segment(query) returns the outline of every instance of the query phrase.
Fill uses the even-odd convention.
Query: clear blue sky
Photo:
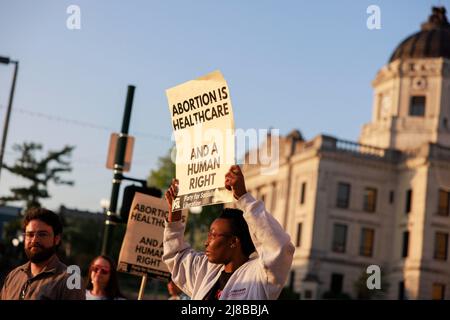
[[[278,128],[283,135],[297,127],[308,140],[322,132],[350,140],[357,140],[362,125],[370,120],[372,103],[371,83],[377,72],[388,60],[395,47],[407,36],[417,31],[430,14],[432,5],[444,5],[450,10],[450,0],[416,1],[260,1],[205,1],[116,1],[96,0],[46,1],[0,0],[0,55],[20,60],[20,68],[5,158],[5,162],[10,163],[15,159],[12,144],[33,141],[43,143],[46,149],[59,149],[68,143],[76,146],[72,159],[74,171],[66,176],[75,180],[75,187],[49,187],[53,198],[43,204],[55,210],[60,204],[81,209],[100,210],[100,199],[110,196],[112,172],[104,167],[110,131],[119,131],[124,107],[127,85],[133,84],[137,86],[129,131],[136,139],[131,176],[144,179],[170,147],[171,124],[165,93],[166,89],[217,69],[221,70],[229,84],[237,128]],[[11,83],[12,66],[0,65],[0,118],[2,127]],[[370,30],[366,28],[367,8],[372,3],[381,8],[381,30]],[[67,6],[77,4],[81,10],[81,30],[66,29]],[[0,194],[7,194],[10,187],[24,184],[3,170],[0,182]],[[77,125],[65,120],[73,120],[94,125],[94,127]]]

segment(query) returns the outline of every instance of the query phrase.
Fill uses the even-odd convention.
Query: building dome
[[[433,7],[428,21],[422,24],[420,31],[410,36],[400,43],[393,53],[389,61],[392,62],[398,59],[415,58],[433,58],[442,57],[450,59],[450,25],[446,16],[446,9],[443,7]]]

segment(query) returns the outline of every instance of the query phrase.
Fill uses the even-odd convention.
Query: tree
[[[147,180],[148,186],[153,186],[158,188],[162,190],[166,190],[170,185],[172,180],[175,176],[175,164],[172,160],[171,154],[173,153],[171,148],[168,153],[164,157],[159,157],[158,162],[158,169],[152,170]]]
[[[48,151],[46,156],[38,159],[37,153],[42,150],[42,145],[31,142],[25,142],[21,145],[17,144],[13,146],[13,150],[20,154],[13,166],[4,164],[3,167],[11,173],[19,176],[31,182],[30,186],[11,188],[12,195],[4,197],[0,197],[0,203],[15,201],[25,201],[27,208],[41,206],[40,199],[50,198],[48,187],[49,183],[52,182],[57,185],[74,185],[73,181],[62,179],[60,175],[66,172],[71,172],[72,168],[67,158],[71,156],[74,146],[66,146],[62,149],[58,151]]]

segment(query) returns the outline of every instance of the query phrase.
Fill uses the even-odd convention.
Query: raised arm
[[[187,294],[192,297],[196,283],[198,271],[203,267],[206,267],[207,259],[204,254],[194,251],[184,240],[185,225],[181,221],[181,210],[172,212],[172,201],[176,198],[178,191],[178,180],[173,179],[170,187],[167,191],[165,195],[169,207],[169,211],[164,232],[164,254],[162,258],[166,264],[172,276],[174,283]]]
[[[285,283],[291,267],[295,248],[291,242],[290,237],[284,230],[275,218],[265,210],[264,202],[255,200],[247,191],[245,185],[245,179],[239,166],[232,166],[226,176],[226,188],[233,191],[233,195],[237,200],[236,204],[244,213],[244,217],[247,222],[252,239],[267,277],[266,280],[271,286],[268,291],[269,296],[278,295]]]

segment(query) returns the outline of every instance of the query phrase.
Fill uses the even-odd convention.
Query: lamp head
[[[4,57],[0,56],[0,63],[7,64],[9,64],[11,61],[9,57]]]

